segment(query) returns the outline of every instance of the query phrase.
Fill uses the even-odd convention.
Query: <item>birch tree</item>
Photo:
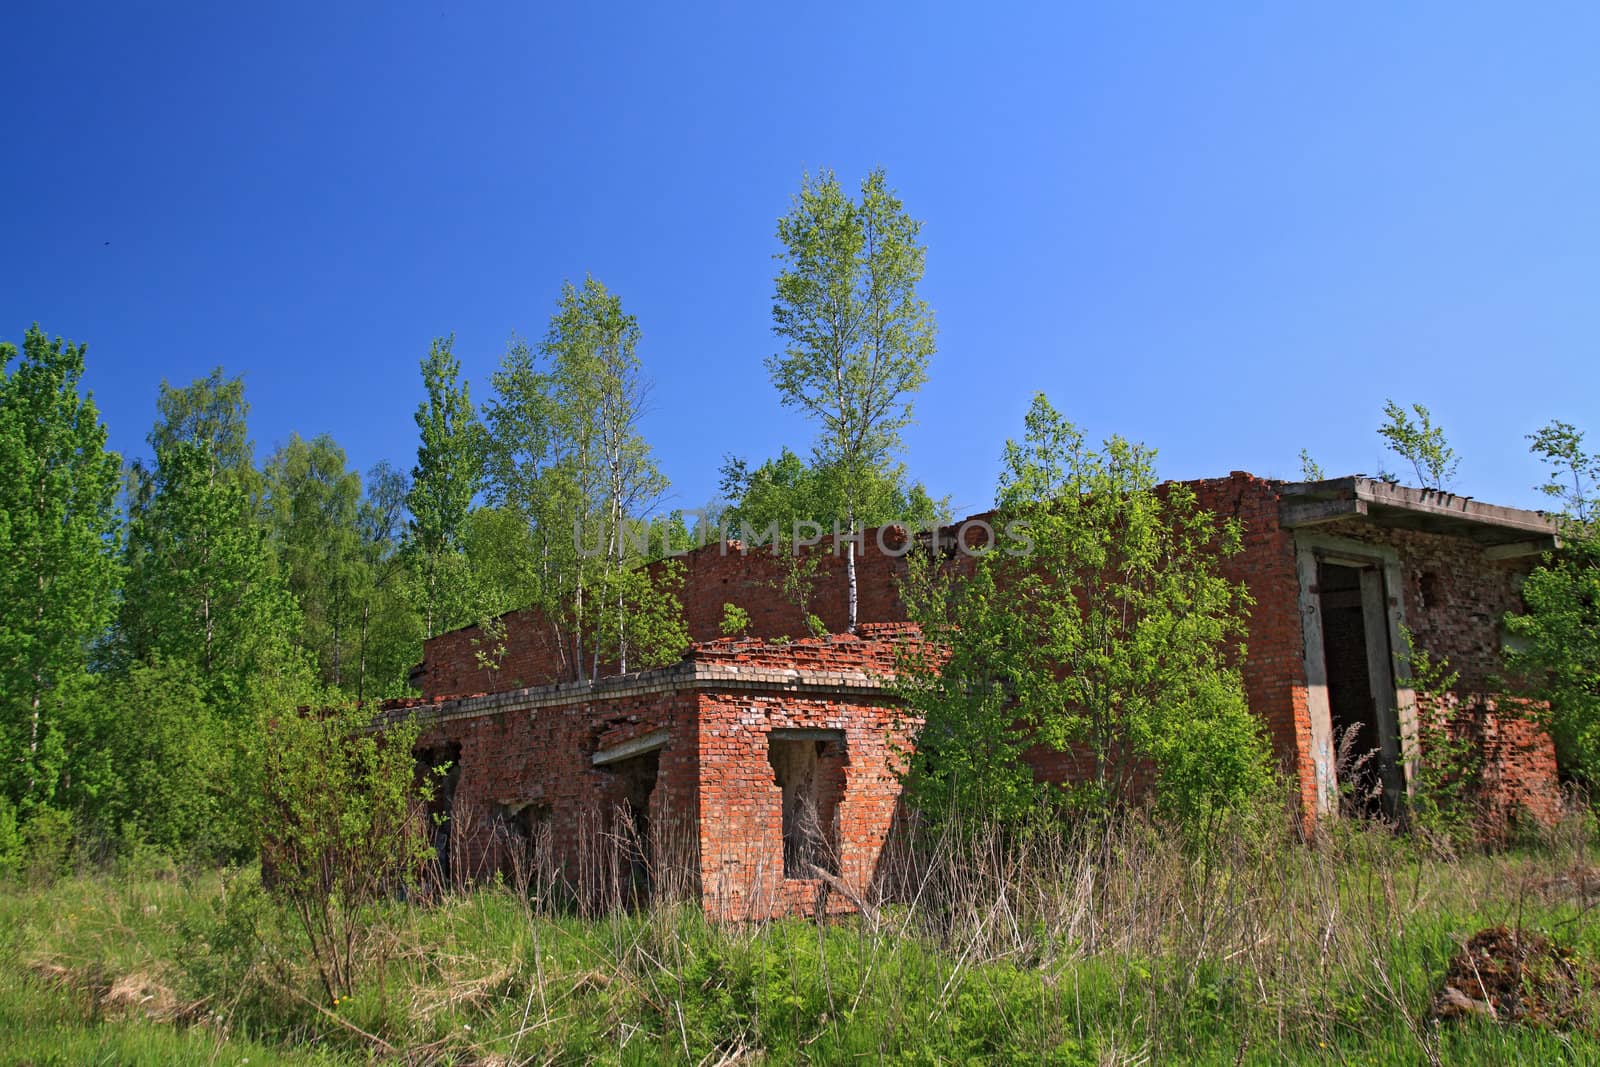
[[[260,498],[261,477],[251,460],[242,380],[223,378],[220,369],[180,390],[164,383],[158,405],[161,415],[147,439],[155,451],[153,466],[137,466],[131,491],[127,584],[118,631],[123,665],[177,660],[191,665],[218,711],[227,716],[251,713],[256,690],[265,679],[294,669],[298,659],[294,639],[297,612],[273,554]]]
[[[21,351],[13,344],[0,343],[0,547],[0,748],[9,764],[0,770],[0,784],[25,805],[48,801],[55,785],[51,754],[62,706],[86,677],[89,651],[111,619],[118,578],[117,544],[119,525],[114,506],[121,460],[105,449],[107,435],[92,398],[81,391],[85,346],[49,339],[36,325],[27,331]]]
[[[514,340],[493,380],[495,396],[486,407],[489,436],[489,497],[492,503],[522,515],[533,540],[522,581],[550,629],[550,640],[569,679],[594,678],[606,662],[623,669],[658,665],[679,654],[688,640],[675,595],[643,569],[648,554],[638,531],[651,529],[643,522],[657,507],[668,486],[640,429],[649,387],[637,352],[640,334],[637,321],[601,282],[588,277],[581,287],[565,284],[546,336],[537,348]]]
[[[775,280],[773,328],[784,348],[764,362],[785,406],[797,408],[819,424],[818,459],[842,473],[845,521],[852,532],[862,516],[864,495],[878,470],[902,447],[901,431],[911,420],[911,396],[926,380],[928,362],[936,347],[933,311],[916,295],[925,265],[925,249],[918,241],[921,223],[909,216],[879,168],[863,179],[858,200],[850,197],[831,170],[806,178],[788,213],[778,221],[780,271]],[[853,632],[857,619],[856,544],[847,540],[848,626]]]

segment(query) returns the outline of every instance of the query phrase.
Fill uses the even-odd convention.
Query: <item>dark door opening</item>
[[[1329,709],[1336,755],[1335,771],[1340,789],[1340,807],[1348,813],[1369,816],[1394,814],[1404,785],[1399,779],[1398,728],[1382,572],[1378,567],[1320,561],[1318,567],[1318,586]]]
[[[453,814],[455,793],[460,779],[461,744],[451,742],[417,752],[417,782],[431,787],[432,795],[423,812],[439,878],[447,882],[459,881],[462,872],[453,869]]]
[[[629,907],[641,906],[648,902],[654,880],[651,803],[658,779],[660,750],[656,749],[606,766],[604,770],[614,777],[615,805],[611,833],[620,854],[618,869],[622,902]]]

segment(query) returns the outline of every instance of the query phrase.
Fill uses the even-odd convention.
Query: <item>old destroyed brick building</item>
[[[668,878],[719,918],[759,918],[825,906],[844,910],[876,890],[882,853],[900,809],[897,769],[916,727],[886,690],[897,642],[917,639],[896,592],[906,549],[903,530],[865,537],[859,560],[859,634],[786,640],[806,630],[800,610],[773,592],[774,558],[721,541],[684,556],[683,606],[693,644],[675,666],[578,683],[558,682],[548,629],[524,612],[506,616],[498,669],[481,665],[482,634],[470,627],[431,639],[414,678],[424,697],[408,703],[425,727],[418,756],[452,768],[437,801],[450,868],[463,878],[526,865],[588,900],[634,900]],[[1524,715],[1508,714],[1496,689],[1505,614],[1520,610],[1520,581],[1556,543],[1554,525],[1544,515],[1361,478],[1289,484],[1237,473],[1191,484],[1204,507],[1244,523],[1244,549],[1223,567],[1252,594],[1243,676],[1248,699],[1297,791],[1304,824],[1338,815],[1352,769],[1339,761],[1339,738],[1357,737],[1374,756],[1361,767],[1376,803],[1391,808],[1415,775],[1420,710],[1405,676],[1402,628],[1461,673],[1446,710],[1452,730],[1470,736],[1481,754],[1483,815],[1491,823],[1553,819],[1560,805],[1553,746],[1547,735]],[[836,632],[846,629],[842,558],[828,557],[813,610]],[[1036,751],[1029,758],[1039,778],[1068,782],[1075,773],[1072,754]],[[748,610],[752,625],[748,639],[718,639],[724,604]]]

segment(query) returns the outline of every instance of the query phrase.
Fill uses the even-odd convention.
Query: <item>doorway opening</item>
[[[416,781],[419,787],[426,785],[431,787],[431,797],[423,809],[422,815],[439,878],[448,882],[457,881],[461,873],[452,864],[457,861],[453,823],[455,795],[461,776],[461,744],[450,742],[417,751]]]
[[[618,851],[618,873],[622,903],[629,907],[642,906],[649,901],[654,879],[654,855],[651,818],[651,804],[659,774],[660,748],[616,761],[600,768],[613,779],[610,794],[613,799],[610,833]]]
[[[1405,784],[1399,749],[1399,726],[1383,569],[1376,563],[1319,560],[1317,578],[1329,711],[1335,748],[1335,770],[1342,808],[1346,813],[1367,816],[1394,816],[1398,811]]]

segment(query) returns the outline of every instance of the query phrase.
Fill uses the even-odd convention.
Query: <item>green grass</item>
[[[1377,834],[1313,849],[1290,844],[1207,869],[1158,844],[1129,844],[1092,894],[1076,889],[1069,857],[1058,855],[991,883],[977,864],[951,865],[966,880],[930,889],[918,906],[888,906],[875,918],[716,926],[685,905],[596,920],[540,913],[512,893],[484,888],[428,907],[388,904],[373,915],[361,985],[337,1006],[327,1002],[294,925],[259,892],[253,873],[143,871],[0,889],[0,1064],[352,1064],[399,1060],[439,1064],[732,1062],[1329,1064],[1576,1064],[1600,1062],[1594,1033],[1430,1021],[1431,1002],[1461,937],[1501,921],[1549,930],[1586,960],[1600,959],[1600,933],[1582,902],[1549,886],[1586,861],[1586,843],[1445,862]],[[110,995],[119,982],[144,993]]]

